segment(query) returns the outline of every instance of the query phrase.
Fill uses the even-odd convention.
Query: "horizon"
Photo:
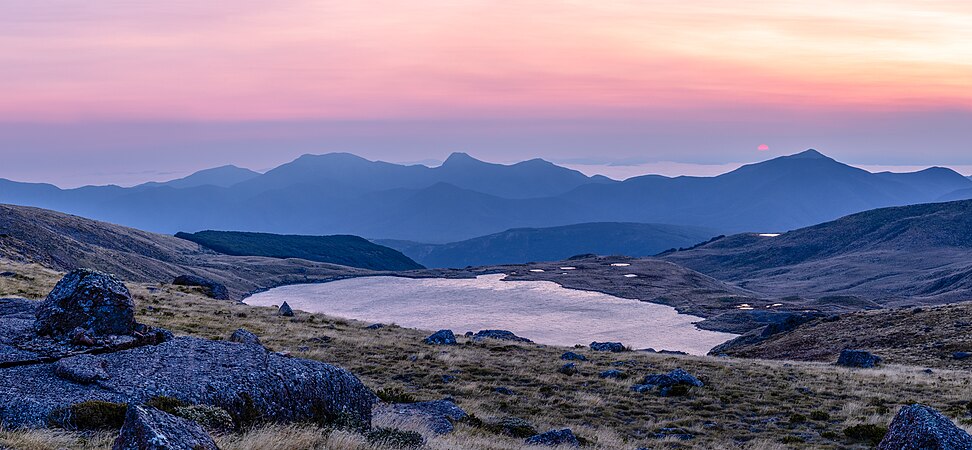
[[[804,148],[815,147],[853,165],[893,167],[972,166],[972,26],[972,5],[956,1],[880,1],[851,4],[830,0],[821,5],[755,0],[732,4],[705,0],[688,5],[672,1],[587,4],[536,0],[500,5],[469,1],[351,4],[329,0],[286,0],[269,5],[251,0],[175,4],[141,1],[90,4],[15,0],[0,4],[0,68],[6,99],[0,106],[0,177],[72,185],[115,183],[132,184],[226,164],[265,169],[310,152],[348,151],[371,159],[400,162],[440,159],[453,151],[469,152],[489,161],[510,162],[525,154],[553,161],[612,168],[653,165],[675,172],[710,171]]]
[[[769,152],[761,152],[764,158],[751,161],[709,165],[703,164],[680,163],[669,161],[643,162],[635,160],[620,161],[614,164],[602,163],[595,159],[576,159],[564,161],[551,160],[537,157],[506,161],[490,161],[466,152],[454,152],[449,155],[464,154],[480,162],[507,166],[534,159],[539,159],[566,168],[578,171],[589,177],[604,176],[616,181],[621,181],[642,176],[657,175],[673,178],[684,176],[691,177],[714,177],[734,171],[746,165],[757,164],[810,151],[816,151],[824,156],[843,164],[873,173],[887,172],[898,173],[910,173],[935,168],[945,168],[972,179],[972,165],[953,166],[943,165],[917,166],[891,166],[850,164],[833,157],[825,151],[810,148],[804,150],[778,155],[768,155]],[[326,153],[306,153],[271,167],[259,168],[245,167],[239,164],[230,163],[202,168],[161,178],[153,177],[148,172],[137,174],[145,176],[126,183],[113,182],[99,183],[60,184],[46,180],[24,180],[0,177],[13,182],[50,184],[62,189],[72,189],[94,186],[117,186],[127,188],[149,183],[164,183],[181,179],[200,172],[227,167],[232,167],[253,171],[261,175],[282,165],[287,164],[307,156],[316,157],[337,154],[350,154],[371,162],[383,162],[405,166],[420,165],[431,168],[439,167],[444,163],[446,158],[440,160],[430,159],[418,161],[388,161],[366,158],[351,152],[330,152]]]

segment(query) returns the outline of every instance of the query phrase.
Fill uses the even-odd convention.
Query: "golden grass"
[[[816,363],[663,355],[635,352],[612,354],[573,349],[588,356],[589,362],[578,363],[580,374],[569,378],[556,372],[565,348],[494,341],[476,344],[460,338],[461,346],[432,348],[420,342],[429,333],[392,326],[368,331],[364,323],[299,312],[296,318],[279,317],[272,308],[259,308],[208,299],[185,287],[129,284],[138,305],[138,321],[168,328],[175,333],[222,340],[240,326],[257,333],[268,348],[339,365],[353,371],[371,388],[399,388],[423,401],[452,396],[461,407],[483,420],[509,416],[527,419],[540,431],[568,427],[597,449],[670,448],[732,448],[769,450],[785,448],[868,448],[868,444],[848,441],[842,430],[856,424],[887,424],[900,406],[916,402],[930,404],[958,422],[972,417],[969,408],[971,375],[965,371],[936,370],[929,375],[923,368],[893,365],[871,370],[854,370]],[[274,426],[239,435],[219,436],[220,448],[231,449],[373,449],[360,435],[299,426]],[[679,366],[700,377],[707,385],[685,397],[665,398],[631,393],[630,386],[647,373],[664,372]],[[499,435],[461,423],[453,434],[429,438],[428,449],[523,449],[522,440]],[[677,428],[696,435],[692,440],[657,439],[652,436],[663,428]],[[627,381],[601,380],[596,373],[615,367],[632,375]],[[31,271],[37,289],[50,288],[57,277]],[[5,432],[2,438],[26,440],[54,432]],[[517,393],[508,397],[492,392],[502,385]],[[443,375],[457,377],[445,383]]]

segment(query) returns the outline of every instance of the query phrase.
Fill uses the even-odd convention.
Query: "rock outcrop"
[[[579,441],[572,431],[571,429],[563,429],[559,430],[553,430],[527,438],[524,442],[528,445],[553,446],[566,446],[577,447],[580,445]]]
[[[374,411],[376,420],[380,420],[384,424],[412,425],[419,423],[427,430],[437,434],[446,434],[453,431],[455,423],[467,417],[467,413],[450,399],[415,403],[389,404],[377,406]]]
[[[612,352],[617,353],[627,351],[626,347],[620,342],[592,342],[590,345],[591,351]]]
[[[286,317],[293,317],[294,315],[294,311],[286,301],[281,304],[278,310],[278,315]]]
[[[177,285],[186,286],[202,287],[207,295],[213,299],[224,300],[230,300],[229,292],[225,285],[216,281],[196,275],[182,275],[177,277],[173,280],[173,284]]]
[[[169,414],[159,410],[145,406],[129,405],[126,415],[124,424],[119,435],[112,446],[112,450],[218,450],[217,446],[210,435],[198,424],[189,420]]]
[[[259,337],[255,334],[243,328],[239,328],[233,332],[229,338],[229,341],[242,344],[257,345],[262,345]]]
[[[675,396],[685,394],[692,387],[703,387],[704,383],[699,380],[694,376],[680,368],[671,371],[666,374],[652,374],[645,376],[641,383],[631,387],[633,391],[641,393],[654,391],[661,397]]]
[[[861,350],[844,349],[840,354],[836,364],[840,366],[859,368],[872,368],[880,364],[882,360],[882,358],[869,352]]]
[[[431,345],[457,345],[456,335],[450,330],[440,330],[428,337],[422,341],[426,344]]]
[[[493,339],[528,343],[532,343],[534,341],[520,337],[509,331],[505,330],[481,330],[473,335],[472,338],[475,341],[481,341],[485,339]]]
[[[561,355],[560,359],[565,360],[587,361],[587,358],[583,355],[573,352],[568,351]]]
[[[370,424],[372,407],[378,398],[350,372],[328,364],[270,353],[261,346],[186,337],[174,338],[169,332],[126,321],[134,315],[134,304],[121,283],[109,276],[89,271],[76,271],[67,275],[42,304],[25,300],[2,300],[0,311],[0,422],[9,427],[41,428],[50,425],[55,412],[86,402],[99,401],[120,404],[140,404],[159,396],[170,397],[191,405],[212,405],[226,410],[237,424],[306,421],[325,423],[333,421],[365,427]],[[74,333],[62,334],[72,326],[83,327],[89,342],[79,342]],[[105,334],[126,331],[130,334]],[[115,319],[125,326],[116,327]]]
[[[915,404],[901,408],[890,424],[888,432],[878,446],[878,450],[967,450],[972,449],[972,436],[957,426],[937,411],[924,405]]]

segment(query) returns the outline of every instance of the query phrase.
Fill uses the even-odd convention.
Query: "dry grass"
[[[211,300],[183,288],[131,284],[141,322],[169,328],[177,333],[222,340],[240,326],[256,332],[269,348],[340,365],[355,373],[372,388],[400,388],[422,401],[451,396],[467,411],[484,420],[506,416],[525,418],[541,430],[569,427],[594,448],[630,450],[637,447],[774,449],[787,448],[867,448],[867,444],[848,441],[842,430],[854,424],[887,424],[899,406],[919,401],[937,408],[957,421],[968,420],[971,376],[967,371],[938,370],[928,375],[921,367],[889,366],[874,370],[852,370],[816,363],[660,355],[634,352],[619,354],[594,353],[585,349],[575,350],[588,356],[589,361],[577,364],[581,373],[571,378],[557,373],[563,348],[499,342],[474,343],[463,341],[456,347],[430,347],[420,342],[428,333],[391,326],[376,330],[364,329],[365,323],[300,313],[294,319],[277,316],[274,310]],[[232,449],[373,449],[360,435],[303,427],[279,426],[219,437],[221,448]],[[684,397],[666,398],[631,393],[630,386],[644,374],[669,370],[679,366],[699,376],[707,385]],[[452,435],[429,439],[429,449],[521,449],[523,440],[506,437],[462,423]],[[40,438],[51,432],[4,432],[0,446]],[[679,428],[697,436],[688,442],[652,437],[663,428]],[[625,381],[601,380],[596,374],[609,368],[618,368],[633,376]],[[57,278],[31,272],[35,284],[48,289]],[[507,396],[492,392],[500,385],[512,389],[517,395]],[[41,445],[25,444],[25,448],[48,448]],[[456,378],[447,383],[444,374]]]

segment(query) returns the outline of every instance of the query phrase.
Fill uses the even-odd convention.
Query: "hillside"
[[[232,297],[238,299],[247,292],[300,282],[322,281],[369,272],[364,270],[330,264],[294,259],[285,260],[265,257],[246,257],[222,255],[185,240],[41,209],[0,204],[0,258],[16,261],[33,262],[58,271],[69,271],[82,266],[113,273],[128,280],[143,282],[171,282],[174,277],[186,274],[194,274],[215,280],[226,285]]]
[[[175,237],[194,242],[207,248],[220,253],[237,256],[262,256],[276,258],[294,258],[373,270],[384,270],[393,271],[419,269],[423,267],[403,254],[393,249],[373,243],[360,237],[347,235],[321,236],[282,235],[264,233],[214,231],[213,230],[194,233],[177,233]]]
[[[346,153],[307,155],[261,174],[230,167],[206,171],[172,182],[125,188],[114,186],[93,186],[63,190],[51,185],[20,183],[0,179],[0,202],[41,207],[162,233],[215,229],[310,235],[345,234],[439,244],[461,241],[517,228],[542,228],[593,222],[659,223],[710,228],[721,234],[741,232],[781,232],[824,222],[849,214],[882,207],[932,202],[972,186],[972,181],[948,169],[932,168],[911,174],[872,173],[840,163],[814,150],[752,164],[716,177],[666,177],[654,175],[631,178],[622,182],[584,174],[537,159],[507,165],[486,163],[463,153],[452,154],[439,168],[371,161]]]
[[[771,237],[749,234],[731,236],[693,249],[665,255],[665,259],[766,295],[777,296],[799,295],[814,298],[830,296],[851,295],[891,305],[951,302],[972,299],[972,261],[968,257],[972,244],[972,200],[880,209],[852,215],[837,220]]]
[[[709,239],[718,233],[711,230],[694,227],[653,224],[625,223],[586,223],[581,224],[544,228],[519,228],[463,241],[439,245],[423,244],[404,241],[379,241],[377,242],[397,249],[428,267],[460,267],[523,263],[535,261],[558,261],[580,254],[619,255],[636,257],[651,256],[672,248],[689,247]]]

